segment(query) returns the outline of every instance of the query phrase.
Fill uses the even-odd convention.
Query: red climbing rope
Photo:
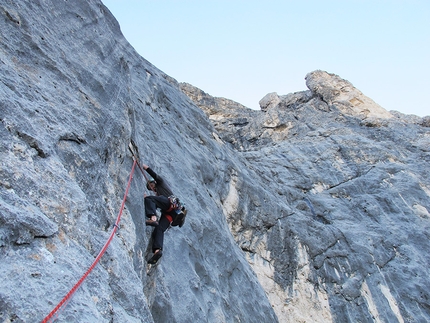
[[[139,162],[137,162],[138,167],[143,175],[145,179],[144,186],[145,187],[150,191],[151,191],[155,193],[154,189],[150,190],[147,185],[149,179],[146,173],[142,167]],[[129,147],[129,149],[132,155],[134,160],[137,161],[138,161],[138,159],[137,154],[133,145],[130,142]]]
[[[129,149],[132,155],[134,160],[137,161],[138,161],[137,152],[136,151],[132,143],[129,144]],[[142,167],[139,162],[137,162],[138,167],[143,175],[146,181],[148,181],[148,177]]]
[[[144,177],[146,181],[148,181],[148,177],[142,167],[138,162],[137,164]]]
[[[115,223],[112,231],[109,238],[102,249],[97,256],[93,263],[85,273],[73,287],[68,293],[60,302],[42,322],[43,323],[56,321],[55,320],[58,316],[60,309],[65,307],[72,296],[74,294],[96,265],[107,249],[111,241],[112,240],[117,229],[121,218],[125,203],[131,183],[136,164],[138,164],[137,160],[135,159],[130,173],[128,182],[120,210]]]

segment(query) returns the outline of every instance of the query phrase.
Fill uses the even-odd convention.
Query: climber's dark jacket
[[[163,196],[168,197],[174,195],[173,193],[163,178],[158,175],[149,167],[146,170],[156,182],[156,192],[155,192],[157,196]]]

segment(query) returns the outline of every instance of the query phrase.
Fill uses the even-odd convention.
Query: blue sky
[[[388,110],[396,110],[407,114],[430,115],[430,100],[426,98],[430,90],[430,0],[255,0],[102,0],[119,22],[123,34],[139,54],[163,71],[180,82],[187,82],[214,96],[232,99],[250,108],[259,109],[259,100],[268,93],[275,92],[282,95],[307,89],[304,78],[308,72],[319,69],[334,73],[347,80],[366,95]]]

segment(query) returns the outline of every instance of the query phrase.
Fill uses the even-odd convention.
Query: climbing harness
[[[168,197],[170,203],[170,207],[164,212],[168,213],[172,211],[177,209],[179,207],[178,202],[179,204],[179,199],[173,195],[172,195]]]
[[[86,272],[53,310],[45,317],[42,323],[50,322],[54,322],[57,318],[60,313],[60,310],[65,308],[65,307],[70,300],[73,295],[78,289],[83,282],[94,268],[107,249],[114,236],[116,231],[119,227],[119,223],[124,209],[126,200],[133,176],[136,164],[139,164],[135,158],[133,164],[130,174],[128,182],[122,203],[116,221],[114,225],[111,233],[107,241],[101,250],[92,264]]]

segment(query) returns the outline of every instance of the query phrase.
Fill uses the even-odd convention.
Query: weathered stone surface
[[[108,238],[116,219],[133,161],[128,151],[129,141],[134,140],[144,161],[171,181],[173,190],[185,200],[190,211],[186,225],[182,229],[174,228],[167,232],[165,253],[156,269],[147,275],[146,260],[151,229],[145,227],[143,205],[144,183],[139,170],[135,173],[118,232],[102,259],[58,317],[57,322],[247,322],[278,321],[261,285],[229,231],[222,211],[221,196],[228,183],[229,170],[234,164],[230,150],[213,139],[214,129],[202,111],[180,91],[176,82],[139,56],[121,35],[117,22],[100,1],[15,1],[1,0],[0,5],[1,46],[0,51],[0,168],[0,275],[2,282],[0,289],[0,322],[40,322],[62,299],[90,266]]]
[[[349,83],[332,74],[317,71],[307,75],[309,90],[282,96],[271,93],[261,100],[262,111],[247,111],[223,104],[224,100],[213,98],[187,84],[181,84],[182,89],[205,111],[223,140],[231,144],[246,161],[246,168],[238,171],[231,177],[228,198],[224,208],[232,232],[258,276],[281,322],[371,322],[375,321],[424,322],[429,319],[429,269],[430,258],[425,250],[429,250],[430,207],[429,156],[430,133],[425,124],[426,119],[382,110]],[[257,172],[257,179],[249,176],[250,169]],[[360,103],[351,103],[351,98],[359,98]]]
[[[0,320],[6,322],[40,322],[88,269],[106,241],[115,223],[133,161],[127,149],[130,140],[136,144],[144,161],[169,180],[174,191],[186,202],[189,212],[185,226],[167,231],[163,257],[158,266],[147,274],[146,258],[148,254],[151,228],[145,228],[143,210],[144,178],[136,169],[118,232],[104,256],[59,316],[56,322],[425,322],[430,320],[429,246],[430,196],[429,162],[430,134],[428,119],[387,112],[340,77],[317,70],[306,77],[309,90],[285,95],[271,94],[262,101],[263,111],[254,111],[228,99],[215,98],[188,84],[180,84],[140,57],[121,35],[117,22],[100,1],[0,0],[1,45],[0,50],[0,278]]]
[[[369,98],[365,96],[349,82],[334,74],[327,73],[327,72],[318,70],[310,73],[305,77],[307,87],[311,90],[313,94],[317,96],[328,105],[335,105],[342,113],[360,117],[363,118],[373,117],[382,118],[392,118],[392,115]]]
[[[268,94],[260,100],[259,104],[262,111],[265,111],[269,109],[278,105],[281,100],[280,99],[276,92],[274,92]]]

